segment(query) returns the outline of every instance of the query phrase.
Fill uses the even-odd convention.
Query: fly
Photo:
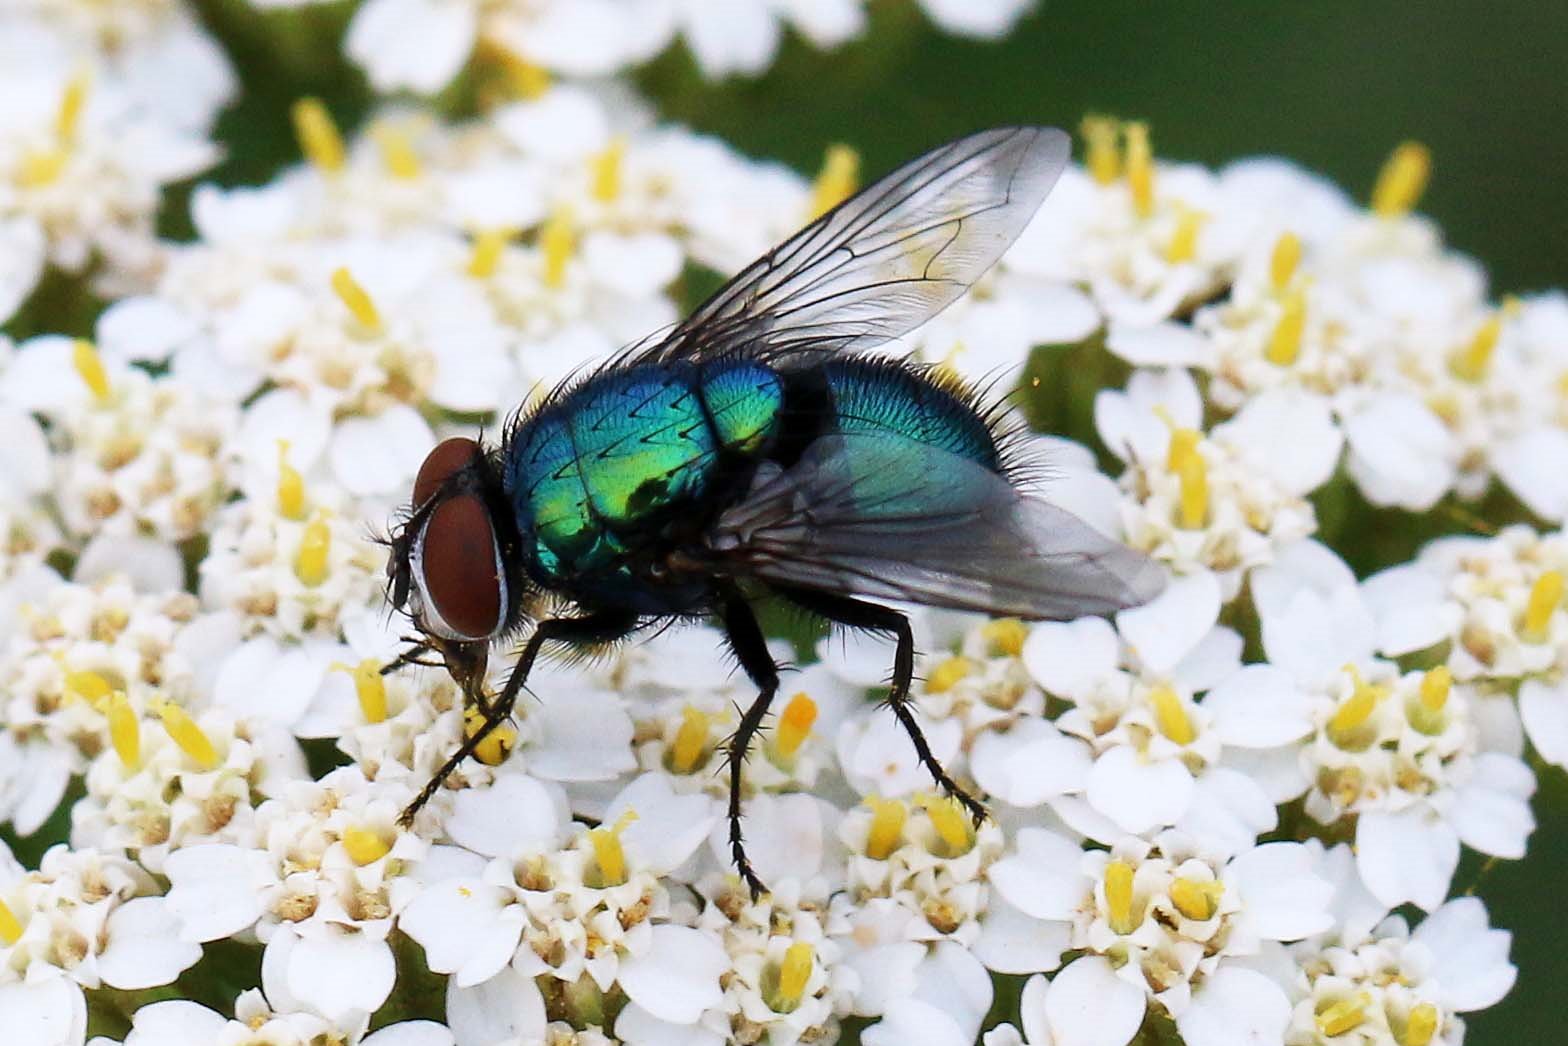
[[[639,344],[512,418],[493,448],[467,438],[448,439],[430,453],[417,475],[410,509],[390,540],[389,595],[423,637],[388,670],[435,652],[478,707],[483,720],[402,814],[405,823],[510,714],[540,651],[550,643],[580,648],[617,641],[675,619],[716,618],[741,667],[758,690],[729,743],[729,839],[734,866],[755,897],[765,889],[746,857],[742,834],[741,765],[780,684],[752,606],[759,597],[781,598],[836,625],[886,634],[896,639],[888,703],[936,783],[980,821],[985,811],[933,758],[909,704],[915,652],[909,620],[883,599],[1039,620],[1106,614],[1143,603],[1161,590],[1163,572],[1145,556],[1105,538],[1070,514],[1025,494],[995,410],[973,391],[927,367],[868,351],[912,330],[943,310],[989,269],[1029,222],[1069,161],[1070,139],[1058,129],[1011,126],[963,137],[909,162],[811,223],[738,274],[665,336]],[[499,696],[484,695],[483,678],[491,643],[526,631],[528,639]],[[558,607],[529,627],[531,606]]]

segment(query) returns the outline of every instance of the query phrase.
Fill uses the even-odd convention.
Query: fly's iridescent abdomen
[[[721,360],[699,365],[680,363],[612,369],[597,374],[522,422],[508,443],[505,479],[535,581],[547,588],[602,589],[606,583],[634,584],[634,563],[655,558],[676,520],[687,525],[714,488],[749,460],[759,460],[771,445],[783,400],[782,380],[769,366],[747,360]]]
[[[965,458],[994,471],[1000,470],[999,453],[991,426],[975,409],[969,396],[944,386],[908,365],[882,358],[851,357],[832,360],[816,368],[830,396],[830,433],[838,435],[897,436]]]

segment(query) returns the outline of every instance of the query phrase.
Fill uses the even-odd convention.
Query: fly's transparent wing
[[[1152,559],[1110,540],[1062,509],[1021,494],[1003,477],[965,458],[905,437],[881,434],[828,436],[815,441],[795,465],[760,476],[746,498],[721,516],[709,540],[719,570],[782,585],[1033,619],[1065,619],[1109,613],[1148,601],[1163,588],[1163,572]]]
[[[993,265],[1024,228],[1069,162],[1070,139],[1055,128],[1011,127],[980,132],[946,144],[904,165],[810,224],[738,274],[646,355],[647,360],[665,360],[739,351],[766,357],[806,348],[823,351],[869,348],[910,331],[941,311]]]

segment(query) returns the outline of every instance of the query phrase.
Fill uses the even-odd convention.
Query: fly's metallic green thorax
[[[642,366],[599,374],[551,405],[520,428],[507,468],[507,483],[525,542],[531,537],[540,582],[608,572],[616,573],[650,536],[649,528],[707,493],[717,473],[734,455],[752,455],[766,446],[776,426],[783,395],[780,378],[765,365],[747,361],[717,362],[704,365]]]

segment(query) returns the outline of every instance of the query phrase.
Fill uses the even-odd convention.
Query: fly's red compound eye
[[[477,442],[467,437],[453,437],[444,441],[431,450],[417,473],[413,491],[413,504],[416,509],[425,503],[439,488],[448,477],[470,463],[480,452]]]
[[[426,624],[457,639],[471,640],[489,637],[498,631],[504,622],[506,602],[505,584],[500,565],[498,545],[488,511],[479,497],[465,493],[446,498],[433,510],[420,538],[415,574],[425,599]]]

